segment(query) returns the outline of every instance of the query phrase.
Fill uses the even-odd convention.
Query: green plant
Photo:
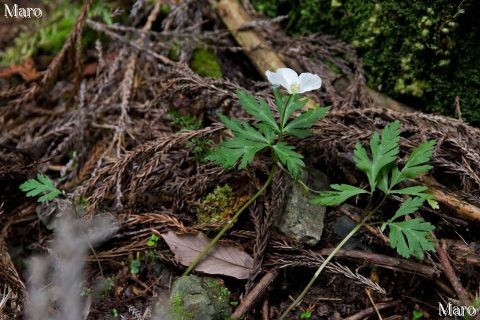
[[[117,317],[119,316],[119,313],[117,309],[116,308],[112,308],[111,312],[112,316],[116,318]]]
[[[423,314],[422,312],[415,309],[415,310],[412,311],[412,318],[413,320],[417,320],[423,318]]]
[[[300,110],[307,104],[308,99],[304,99],[296,93],[301,93],[319,88],[321,84],[320,78],[314,74],[305,73],[298,76],[292,69],[282,68],[275,73],[267,71],[267,77],[274,86],[281,85],[287,89],[289,95],[282,95],[279,89],[274,89],[275,104],[280,116],[277,121],[266,101],[262,98],[257,98],[246,91],[238,90],[236,95],[245,111],[255,118],[256,122],[252,126],[247,122],[229,118],[222,115],[218,117],[231,132],[234,136],[224,141],[207,156],[208,159],[224,167],[229,168],[237,166],[242,169],[247,167],[258,153],[264,150],[269,150],[272,158],[272,163],[267,180],[254,196],[249,199],[235,214],[230,222],[226,224],[212,241],[202,251],[190,265],[183,275],[188,275],[204,257],[215,245],[222,236],[233,224],[244,210],[264,192],[271,182],[277,164],[286,166],[288,172],[297,179],[304,164],[302,160],[303,156],[296,152],[294,147],[286,143],[283,138],[288,135],[304,138],[310,134],[309,128],[317,121],[323,118],[330,108],[321,108],[317,106],[304,112]],[[300,115],[290,119],[295,111],[300,111]]]
[[[429,170],[433,167],[427,164],[431,157],[436,143],[432,140],[423,143],[414,149],[401,170],[395,163],[399,154],[400,122],[396,121],[385,126],[380,135],[375,132],[370,140],[370,157],[365,148],[359,143],[355,144],[354,159],[357,168],[366,174],[369,184],[369,190],[345,184],[333,184],[329,187],[334,190],[325,192],[312,199],[312,203],[331,206],[338,205],[352,197],[365,194],[369,194],[369,200],[364,212],[363,220],[348,234],[324,261],[300,295],[284,313],[280,319],[284,319],[294,306],[298,304],[324,268],[333,257],[350,238],[366,223],[373,224],[380,223],[382,232],[388,227],[389,231],[390,245],[403,257],[408,258],[413,255],[422,260],[425,251],[434,251],[435,243],[431,236],[434,226],[420,217],[412,218],[407,217],[416,211],[427,201],[434,207],[438,205],[431,194],[427,194],[427,186],[413,186],[400,188],[399,184],[411,179],[415,179]],[[392,217],[385,221],[369,221],[374,217],[379,218],[378,214],[389,195],[401,195],[407,197]],[[375,191],[379,191],[384,194],[378,202]]]
[[[300,319],[307,319],[311,318],[312,314],[310,311],[304,311],[306,312],[302,312],[300,315]]]
[[[171,116],[172,116],[172,120],[170,120],[170,124],[176,126],[176,125],[180,126],[180,128],[179,132],[182,132],[191,130],[195,130],[200,128],[202,124],[201,120],[196,117],[192,115],[183,115],[179,112],[176,110],[172,110],[167,113]]]
[[[134,275],[138,275],[140,271],[141,266],[141,262],[139,258],[139,256],[136,257],[138,258],[131,260],[129,270],[130,268],[130,273]]]
[[[180,126],[180,130],[177,132],[182,132],[190,130],[196,130],[202,127],[202,121],[196,117],[192,115],[181,115],[177,110],[172,110],[168,113],[174,118],[169,122],[173,125],[177,125]],[[205,162],[205,157],[208,152],[209,147],[214,143],[211,139],[201,139],[197,137],[193,137],[187,142],[186,147],[191,150],[194,155],[194,160]]]
[[[47,176],[43,174],[37,174],[37,179],[30,179],[20,185],[21,190],[26,193],[26,196],[33,197],[42,194],[37,201],[39,202],[43,202],[52,200],[56,198],[60,195],[65,195],[65,193],[56,188],[52,180]]]
[[[159,239],[159,236],[154,233],[152,233],[150,238],[149,239],[148,241],[147,239],[147,246],[152,247],[156,246]]]

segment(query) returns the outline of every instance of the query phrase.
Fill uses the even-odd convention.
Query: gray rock
[[[172,288],[170,295],[170,314],[169,319],[176,320],[223,320],[229,317],[231,313],[229,302],[229,298],[230,292],[223,285],[223,281],[212,278],[206,278],[202,279],[193,275],[180,277],[176,280]]]
[[[278,216],[274,222],[274,226],[282,233],[299,241],[307,245],[312,246],[316,245],[319,241],[323,232],[326,207],[318,205],[311,204],[308,199],[315,195],[313,193],[308,194],[303,186],[299,183],[288,177],[289,183],[286,202],[283,212]],[[306,184],[309,188],[318,191],[328,190],[328,178],[320,171],[313,169],[307,171],[303,170],[299,180]]]

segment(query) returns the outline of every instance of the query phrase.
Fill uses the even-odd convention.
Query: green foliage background
[[[480,15],[480,2],[472,0],[419,0],[405,1],[387,0],[383,1],[363,0],[251,0],[257,9],[271,16],[290,14],[284,26],[289,34],[320,32],[332,35],[351,43],[356,47],[363,60],[369,86],[410,105],[433,112],[440,112],[446,115],[455,115],[455,96],[461,96],[462,117],[473,124],[480,125],[480,63],[480,25],[477,20]]]

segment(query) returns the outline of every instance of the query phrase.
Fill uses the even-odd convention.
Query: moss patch
[[[462,103],[462,112],[465,119],[476,125],[480,125],[480,97],[477,93],[480,88],[480,47],[477,42],[480,37],[480,26],[477,19],[480,14],[480,2],[471,0],[459,1],[439,0],[387,1],[359,0],[252,0],[258,9],[269,15],[289,14],[289,19],[284,26],[290,34],[317,32],[334,35],[356,46],[365,66],[369,86],[413,106],[429,111],[440,112],[447,115],[454,115],[455,108],[454,103],[456,95],[460,96]]]
[[[222,73],[220,64],[218,59],[213,50],[204,48],[200,48],[193,51],[191,62],[190,60],[191,67],[195,72],[201,76],[206,77],[218,78],[222,77]]]
[[[56,53],[62,48],[68,35],[73,29],[76,19],[81,9],[81,3],[76,3],[73,5],[69,2],[65,1],[59,6],[52,8],[52,12],[49,12],[48,18],[39,20],[34,31],[21,33],[15,40],[14,45],[5,49],[4,52],[0,51],[0,66],[4,67],[13,64],[20,64],[26,59],[40,52],[47,53]],[[89,13],[90,18],[94,17],[99,18],[106,24],[112,24],[112,19],[110,15],[111,10],[107,2],[101,1],[96,1]],[[82,44],[93,43],[95,33],[87,28],[82,38]]]
[[[228,220],[232,218],[236,210],[236,205],[235,207],[236,199],[235,194],[232,189],[229,185],[225,185],[221,187],[218,186],[200,202],[197,206],[197,219],[199,223],[204,223],[208,224],[213,223],[220,223]]]
[[[170,297],[170,312],[169,319],[176,320],[222,320],[229,319],[231,313],[231,309],[229,303],[230,292],[224,285],[223,281],[213,278],[202,278],[192,275],[178,278],[174,283]]]

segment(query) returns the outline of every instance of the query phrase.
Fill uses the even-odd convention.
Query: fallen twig
[[[445,275],[451,284],[462,304],[462,305],[466,306],[470,305],[470,302],[472,299],[460,282],[449,260],[449,256],[445,249],[446,245],[444,241],[440,240],[436,247],[438,256],[440,263]]]
[[[260,280],[252,290],[244,298],[231,317],[233,319],[240,319],[251,309],[255,302],[257,302],[260,297],[264,294],[270,283],[274,281],[278,274],[278,270],[274,270],[266,273]]]
[[[345,318],[345,320],[360,320],[365,318],[375,313],[377,308],[377,310],[381,310],[394,307],[401,304],[401,300],[399,300],[387,303],[382,303],[376,304],[376,310],[374,307],[370,307],[357,313],[356,314],[349,317]]]

